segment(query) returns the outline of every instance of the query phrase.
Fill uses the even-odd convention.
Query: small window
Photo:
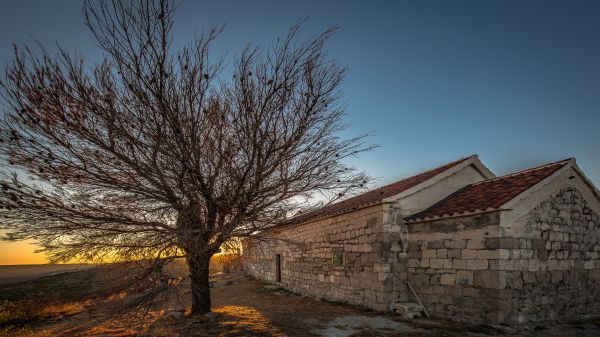
[[[342,248],[333,248],[332,253],[332,261],[333,267],[342,267],[344,262],[343,261],[343,252]]]
[[[275,280],[277,283],[281,283],[281,275],[282,275],[281,271],[282,269],[281,256],[280,254],[276,254],[276,271]]]

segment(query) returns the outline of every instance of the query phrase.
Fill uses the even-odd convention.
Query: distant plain
[[[87,269],[93,267],[93,265],[87,264],[35,264],[33,265],[0,265],[0,284],[4,284],[23,281],[33,279],[40,277],[54,275],[67,272]]]

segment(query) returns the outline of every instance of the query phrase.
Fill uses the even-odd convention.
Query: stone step
[[[410,318],[421,317],[424,310],[423,306],[415,303],[405,302],[398,303],[393,303],[390,307],[392,312],[400,315],[404,318]]]

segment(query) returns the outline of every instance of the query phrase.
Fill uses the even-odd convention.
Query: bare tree
[[[209,58],[209,47],[221,29],[212,29],[176,51],[172,46],[173,1],[138,1],[87,1],[83,9],[85,23],[106,55],[101,62],[89,66],[82,56],[61,49],[55,54],[41,48],[15,47],[14,62],[8,66],[0,85],[5,109],[0,128],[2,167],[0,228],[8,231],[7,240],[35,239],[53,261],[118,261],[185,257],[190,271],[193,314],[211,311],[208,275],[209,260],[229,239],[243,237],[278,223],[282,215],[302,209],[316,192],[333,200],[362,187],[368,181],[366,175],[344,164],[343,159],[368,149],[361,136],[342,138],[344,109],[339,88],[346,70],[327,57],[323,45],[336,29],[330,29],[306,42],[299,38],[300,23],[292,27],[286,37],[266,48],[248,47],[228,66],[222,60]]]

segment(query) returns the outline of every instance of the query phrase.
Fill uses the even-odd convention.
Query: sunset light
[[[223,337],[599,337],[600,331],[600,1],[584,0],[372,0],[289,1],[73,0],[69,1],[5,0],[0,7],[0,337],[155,337],[178,336]]]

